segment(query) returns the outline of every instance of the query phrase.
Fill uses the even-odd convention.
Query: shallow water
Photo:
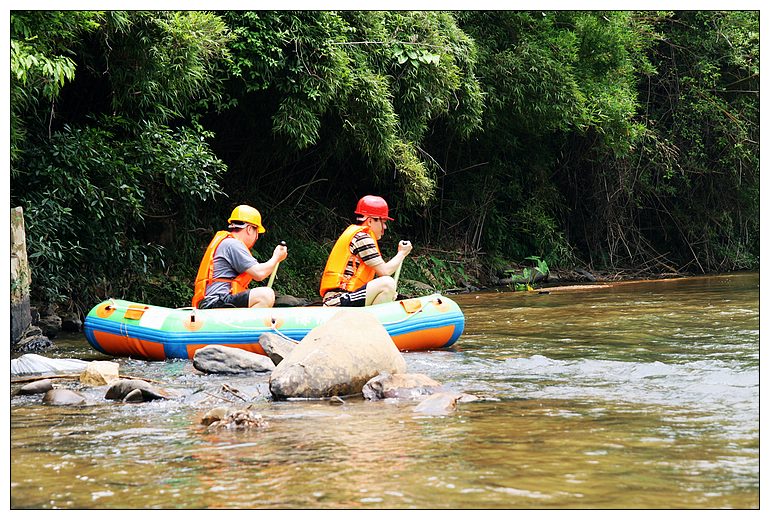
[[[200,375],[188,361],[156,362],[121,360],[121,373],[155,380],[183,394],[179,400],[136,404],[104,401],[104,388],[83,390],[91,403],[82,407],[42,406],[39,396],[10,397],[11,508],[497,508],[697,508],[759,508],[759,277],[757,273],[681,280],[621,284],[611,288],[548,293],[478,293],[453,297],[465,311],[466,331],[452,350],[404,354],[409,371],[427,374],[451,389],[488,398],[463,405],[448,415],[428,416],[415,413],[415,402],[348,398],[342,406],[323,401],[274,402],[265,398],[267,377],[236,378]],[[234,407],[245,403],[220,389],[223,382],[242,391],[267,421],[267,428],[244,431],[207,432],[200,424],[201,415],[227,398]],[[79,334],[57,339],[57,351],[48,356],[108,359],[92,350]]]

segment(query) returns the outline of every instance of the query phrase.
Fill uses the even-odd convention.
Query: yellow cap
[[[238,205],[233,211],[227,222],[231,223],[235,221],[248,223],[257,227],[259,233],[265,233],[266,229],[262,225],[262,221],[260,212],[251,206],[245,205]]]

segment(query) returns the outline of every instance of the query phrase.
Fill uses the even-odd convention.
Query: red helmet
[[[366,195],[358,201],[355,211],[356,214],[366,217],[377,217],[389,220],[395,220],[388,216],[389,210],[386,202],[382,197],[371,195]]]

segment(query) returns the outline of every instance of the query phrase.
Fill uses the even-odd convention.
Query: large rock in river
[[[308,398],[319,398],[360,393],[367,381],[381,373],[387,372],[393,374],[406,372],[405,360],[380,322],[371,313],[346,309],[342,309],[326,322],[310,331],[281,362],[272,373],[269,384],[271,393],[277,398],[303,397]]]

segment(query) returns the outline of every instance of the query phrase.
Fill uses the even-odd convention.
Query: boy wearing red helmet
[[[397,254],[387,262],[383,259],[379,249],[378,243],[387,228],[387,221],[394,220],[389,217],[387,203],[382,197],[367,195],[359,200],[355,212],[360,223],[350,225],[337,240],[328,259],[321,281],[320,292],[325,306],[365,306],[393,301],[396,296],[396,282],[391,276],[413,248],[411,242],[403,241],[399,243]]]

